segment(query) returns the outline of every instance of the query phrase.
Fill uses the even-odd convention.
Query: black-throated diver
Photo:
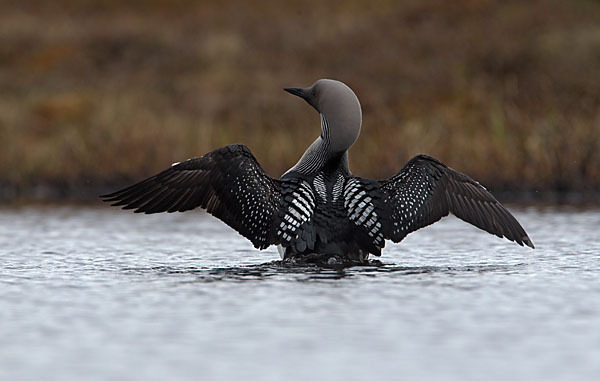
[[[177,163],[156,175],[124,189],[101,197],[113,205],[145,213],[186,211],[200,206],[250,240],[258,250],[277,244],[282,258],[304,259],[324,256],[335,261],[364,262],[370,254],[380,256],[386,239],[399,242],[409,233],[433,223],[450,213],[490,233],[533,248],[533,243],[516,219],[481,185],[469,177],[448,167],[432,157],[421,155],[414,157],[393,177],[380,181],[352,176],[348,166],[348,150],[359,136],[362,122],[361,106],[354,92],[345,83],[323,78],[307,88],[288,88],[284,90],[303,99],[319,112],[321,121],[321,134],[309,147],[298,162],[278,180],[266,174],[248,148],[243,145],[228,145],[201,156]]]

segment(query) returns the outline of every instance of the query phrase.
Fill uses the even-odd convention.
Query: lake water
[[[600,380],[600,209],[534,208],[512,209],[536,245],[535,251],[494,237],[452,217],[410,235],[401,244],[388,244],[381,258],[383,265],[350,268],[343,271],[282,266],[275,247],[261,252],[221,222],[201,212],[146,216],[104,206],[96,207],[44,207],[0,208],[0,380],[192,380],[302,380],[427,379],[450,380]]]

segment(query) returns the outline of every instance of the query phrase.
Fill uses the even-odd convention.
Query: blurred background
[[[481,181],[502,199],[599,200],[600,184],[600,1],[585,0],[505,1],[466,0],[348,1],[229,1],[143,0],[127,3],[115,0],[0,1],[0,199],[5,202],[35,200],[89,200],[101,193],[141,179],[182,160],[230,143],[246,143],[270,175],[278,177],[294,163],[319,133],[319,116],[305,103],[281,91],[283,87],[307,87],[320,77],[342,80],[354,89],[362,103],[364,120],[361,137],[351,150],[350,165],[355,175],[384,178],[396,173],[412,155],[424,152]]]

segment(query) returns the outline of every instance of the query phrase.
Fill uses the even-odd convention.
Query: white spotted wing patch
[[[424,168],[419,166],[410,166],[395,176],[393,182],[384,185],[384,189],[386,189],[394,196],[385,200],[386,203],[391,202],[392,211],[391,220],[393,221],[392,236],[404,236],[419,227],[420,222],[423,218],[423,214],[424,206],[427,202],[433,190],[434,183],[429,178]]]
[[[373,243],[377,246],[383,246],[384,240],[381,223],[372,199],[362,187],[359,180],[352,178],[346,183],[343,192],[344,206],[348,214],[349,219],[357,225],[363,228],[373,240]]]
[[[303,181],[291,194],[292,197],[286,212],[277,230],[277,235],[289,243],[293,238],[297,238],[297,232],[300,226],[311,219],[314,213],[315,206],[316,206],[315,197],[309,184]]]
[[[274,210],[263,207],[264,201],[269,195],[266,180],[260,176],[256,169],[250,168],[243,175],[236,178],[234,185],[231,189],[239,206],[239,214],[240,218],[239,223],[252,234],[251,238],[253,242],[259,242],[260,245],[265,245],[267,240],[269,223],[273,218]]]

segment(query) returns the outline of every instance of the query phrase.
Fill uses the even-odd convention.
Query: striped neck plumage
[[[328,143],[328,147],[330,144],[330,134],[329,125],[326,118],[324,114],[320,113],[321,125],[321,131],[322,131],[321,135],[321,139],[322,139]]]
[[[321,124],[321,134],[308,148],[298,162],[283,175],[284,176],[291,172],[297,172],[308,175],[316,173],[322,170],[330,159],[335,156],[339,157],[340,153],[336,153],[331,150],[331,144],[332,146],[330,124],[324,114],[320,114]],[[349,173],[347,166],[347,152],[342,152],[343,159],[339,163],[343,166],[342,170]]]

